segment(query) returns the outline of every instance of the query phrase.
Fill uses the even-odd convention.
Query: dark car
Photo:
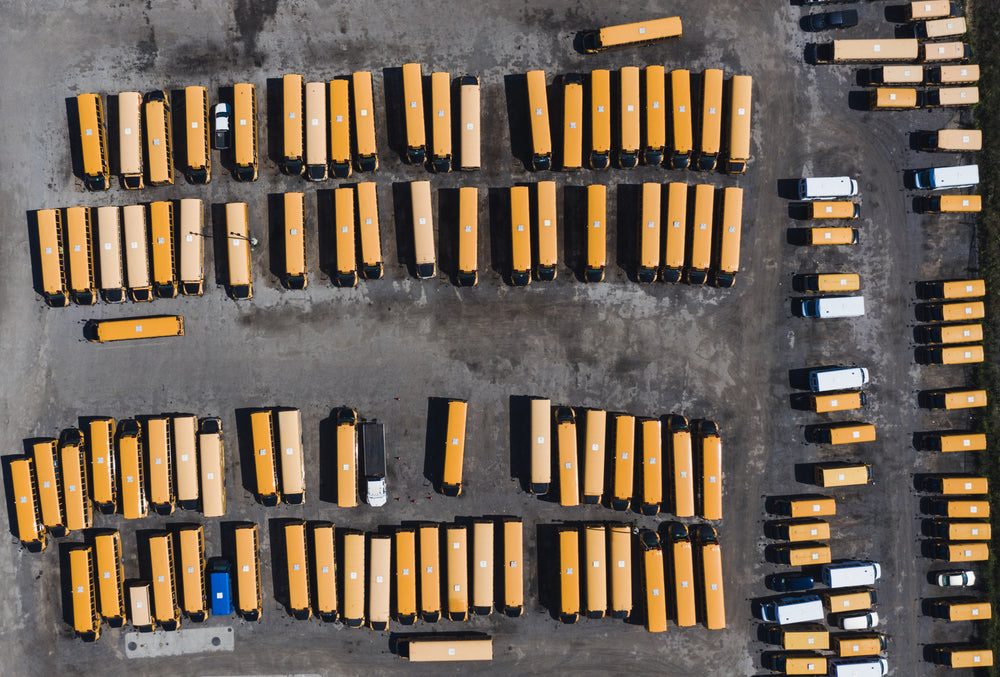
[[[779,592],[787,592],[809,590],[814,587],[814,580],[811,576],[799,574],[775,574],[777,575],[768,576],[765,582],[767,587],[772,590]]]
[[[858,25],[859,21],[857,11],[853,10],[845,10],[824,13],[812,14],[807,17],[807,25],[810,31],[821,31],[831,29],[840,29],[852,27]]]

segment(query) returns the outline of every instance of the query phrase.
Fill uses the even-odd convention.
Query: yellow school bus
[[[355,410],[344,406],[337,412],[337,504],[341,507],[356,507],[358,494],[357,485],[358,446],[357,425],[357,414]]]
[[[739,267],[740,244],[742,217],[743,189],[738,187],[726,187],[724,191],[722,223],[718,235],[717,255],[718,259],[714,282],[719,287],[727,288],[733,286]]]
[[[155,91],[147,94],[145,98],[144,109],[144,119],[146,127],[146,149],[149,162],[149,182],[151,186],[173,185],[174,175],[172,148],[171,109],[165,92]]]
[[[551,434],[552,424],[550,399],[532,398],[530,403],[531,449],[531,465],[530,482],[531,492],[540,495],[548,493],[551,480]]]
[[[815,54],[816,63],[862,63],[911,62],[917,61],[919,44],[918,40],[914,38],[904,39],[841,39],[817,46]]]
[[[169,515],[173,513],[175,505],[175,493],[173,481],[173,457],[169,424],[169,418],[153,417],[146,420],[143,438],[146,446],[146,455],[148,466],[149,495],[151,508],[159,515]]]
[[[459,82],[460,92],[460,159],[459,168],[466,171],[479,169],[481,164],[480,109],[480,87],[478,77],[467,75],[461,78]]]
[[[511,283],[515,286],[527,286],[531,280],[531,267],[532,263],[529,198],[529,190],[527,186],[515,186],[510,188],[510,209],[512,253],[511,264]]]
[[[925,63],[936,63],[956,61],[966,63],[971,57],[971,49],[968,44],[960,41],[955,42],[924,42],[920,44],[920,60]]]
[[[120,531],[111,529],[102,529],[93,534],[94,560],[97,588],[97,597],[100,614],[110,627],[117,628],[123,626],[126,616],[123,565]]]
[[[102,417],[90,419],[85,427],[89,456],[91,497],[97,509],[103,514],[113,514],[117,508],[117,488],[116,467],[114,450],[115,422],[113,418]]]
[[[612,465],[612,490],[611,505],[614,510],[623,511],[630,507],[634,488],[634,464],[635,418],[629,414],[615,413],[613,417],[615,447]]]
[[[583,488],[583,504],[598,504],[602,501],[604,491],[606,426],[607,414],[604,410],[594,409],[587,409],[585,416],[585,458]]]
[[[684,169],[689,166],[693,140],[690,82],[690,71],[685,69],[678,69],[671,72],[673,139],[673,153],[671,159],[671,168],[676,169]]]
[[[978,65],[974,64],[960,64],[958,65],[946,65],[928,68],[926,73],[925,84],[942,84],[946,85],[967,84],[977,83],[980,78],[980,69]]]
[[[583,49],[589,53],[593,53],[615,48],[644,45],[673,38],[680,38],[682,34],[682,23],[680,17],[673,16],[607,27],[597,30],[584,32],[581,37]]]
[[[259,621],[262,611],[262,590],[260,580],[260,563],[258,526],[254,523],[239,524],[233,529],[236,548],[235,567],[236,575],[235,588],[237,601],[236,607],[241,616],[247,621]]]
[[[608,525],[607,529],[609,540],[609,562],[611,583],[610,590],[610,615],[617,619],[626,619],[630,617],[633,605],[632,590],[632,541],[631,528],[626,525]]]
[[[684,183],[670,182],[668,186],[667,213],[665,226],[666,233],[662,272],[660,277],[666,282],[680,282],[682,275],[685,261],[687,206],[688,185]]]
[[[91,220],[89,207],[71,207],[66,209],[66,240],[67,260],[69,264],[69,289],[72,300],[78,305],[92,305],[96,303],[97,295],[92,252]]]
[[[85,334],[89,340],[97,342],[112,342],[116,341],[149,338],[158,338],[184,335],[184,321],[182,316],[169,315],[165,316],[155,316],[117,320],[94,320],[88,321],[85,327]]]
[[[170,425],[172,432],[172,444],[174,460],[174,469],[176,480],[176,495],[177,505],[183,510],[197,510],[199,503],[199,487],[197,441],[197,418],[193,415],[176,415],[171,418]]]
[[[486,520],[475,520],[472,527],[472,537],[473,541],[471,561],[473,570],[471,575],[472,593],[472,600],[471,607],[474,614],[485,616],[492,612],[494,596],[494,525],[492,521]]]
[[[126,273],[130,297],[136,302],[152,301],[152,286],[149,269],[148,250],[148,241],[145,209],[143,205],[126,205],[122,209],[124,232]]]
[[[533,70],[526,73],[528,94],[529,112],[532,142],[532,154],[531,165],[533,170],[538,171],[551,169],[551,162],[552,148],[546,88],[546,78],[544,70]]]
[[[129,619],[136,632],[147,633],[154,631],[155,622],[151,614],[151,584],[146,581],[133,581],[127,584],[127,591],[129,607]]]
[[[721,550],[714,529],[706,525],[701,527],[700,542],[698,546],[700,569],[700,606],[706,627],[711,630],[725,628],[724,578],[723,580]]]
[[[85,187],[90,191],[104,191],[110,187],[110,176],[107,147],[103,102],[99,94],[85,93],[77,96],[77,105],[84,180]]]
[[[633,168],[638,165],[640,148],[640,116],[639,87],[640,77],[639,68],[632,66],[627,66],[620,69],[621,100],[620,105],[620,143],[618,157],[618,163],[621,168]]]
[[[86,464],[84,453],[84,437],[80,430],[74,428],[63,431],[60,437],[59,448],[60,480],[62,484],[65,513],[66,531],[80,531],[92,527],[92,506],[89,494]]]
[[[504,614],[509,617],[517,617],[522,614],[523,606],[523,525],[520,518],[510,517],[505,517],[502,522],[503,526],[503,549],[504,553],[503,590]]]
[[[173,210],[173,203],[168,201],[155,201],[150,204],[152,271],[154,290],[159,298],[174,298],[177,293],[177,282],[175,260]]]
[[[282,408],[275,411],[278,426],[277,437],[278,448],[280,453],[280,462],[281,492],[284,502],[291,504],[303,504],[305,499],[305,467],[303,459],[301,421],[301,415],[299,409],[287,408]]]
[[[285,74],[282,78],[282,157],[280,165],[283,172],[290,175],[300,175],[304,169],[303,129],[303,76],[296,74]]]
[[[93,559],[93,549],[90,545],[75,544],[70,547],[67,560],[69,567],[68,579],[70,583],[69,599],[71,603],[73,626],[76,635],[86,642],[96,641],[100,636],[101,619],[98,608],[94,582]]]
[[[459,496],[462,491],[462,473],[466,432],[467,400],[451,399],[448,403],[446,435],[444,455],[444,465],[441,483],[441,492],[447,496]]]
[[[414,238],[414,251],[416,272],[418,279],[428,279],[436,276],[436,260],[434,246],[434,232],[430,185],[429,181],[415,181],[410,183],[411,193],[412,218]]]
[[[68,532],[65,519],[62,485],[59,479],[59,463],[57,453],[57,443],[55,439],[38,441],[32,444],[31,456],[34,469],[42,522],[46,529],[55,536],[62,536]]]
[[[380,279],[383,274],[383,266],[380,239],[376,184],[372,182],[362,182],[357,184],[358,220],[360,231],[361,257],[361,272],[363,277],[369,280]]]
[[[336,572],[335,541],[335,535],[333,523],[324,522],[312,526],[312,540],[313,572],[315,580],[316,594],[316,613],[325,622],[334,622],[337,618],[338,606]]]
[[[722,462],[721,441],[718,425],[712,420],[703,420],[698,422],[696,429],[701,470],[700,489],[700,516],[707,520],[722,520]]]
[[[640,543],[643,549],[643,572],[642,583],[645,597],[646,613],[646,624],[648,632],[665,632],[667,628],[665,578],[663,555],[659,537],[654,531],[642,530],[640,534]]]
[[[371,630],[382,631],[387,629],[390,616],[390,580],[391,558],[391,537],[370,535],[369,540],[369,557],[370,567],[368,573],[368,623]]]
[[[910,88],[896,88],[878,87],[870,92],[870,96],[869,105],[871,110],[883,110],[910,109],[918,107],[918,94],[916,89]]]
[[[11,460],[10,468],[15,507],[18,536],[22,543],[29,552],[42,552],[47,546],[46,530],[42,522],[35,477],[33,460],[30,456]]]
[[[714,186],[707,184],[697,184],[695,188],[695,198],[690,255],[686,272],[686,279],[689,284],[704,284],[707,280],[708,272],[711,262],[712,236],[714,209]]]
[[[222,438],[222,427],[220,418],[209,417],[200,420],[198,437],[200,478],[201,510],[205,517],[220,517],[226,514],[224,445]]]
[[[140,189],[144,187],[143,175],[144,171],[143,152],[143,141],[141,115],[142,109],[142,95],[137,92],[122,92],[117,95],[118,107],[118,115],[119,171],[121,175],[123,187],[127,189]]]
[[[164,630],[173,631],[180,626],[181,612],[177,596],[177,583],[173,540],[170,533],[165,531],[156,531],[149,536],[147,542],[152,588],[152,610],[154,618]]]
[[[451,171],[452,165],[451,120],[450,74],[446,72],[436,72],[431,74],[432,142],[430,169],[438,173],[446,173]]]
[[[423,164],[426,159],[426,143],[421,66],[419,63],[407,63],[402,66],[404,102],[405,132],[407,149],[403,160],[410,164]]]
[[[564,114],[563,135],[562,170],[581,169],[583,160],[583,82],[580,75],[575,73],[563,75],[563,109]]]
[[[701,98],[701,121],[700,152],[697,163],[697,169],[704,171],[713,171],[716,167],[721,144],[721,139],[724,72],[720,69],[707,69],[703,72]]]
[[[459,286],[476,286],[478,279],[478,188],[474,186],[464,186],[459,189],[458,260],[458,268],[456,276],[456,280]]]
[[[584,527],[584,552],[582,560],[584,567],[584,575],[586,590],[586,601],[585,605],[587,617],[596,619],[605,617],[608,607],[607,548],[605,528],[603,524],[589,524]]]
[[[329,82],[329,140],[330,152],[329,156],[330,170],[335,177],[342,178],[350,177],[352,173],[350,134],[351,127],[349,81],[342,79],[336,79]],[[327,175],[326,166],[320,171],[317,165],[316,173],[317,181],[320,174],[325,179]],[[314,104],[318,110],[322,104],[322,99],[314,99]],[[326,158],[326,149],[324,144],[322,155]],[[307,108],[309,107],[308,88],[307,84]],[[323,141],[325,145],[326,139],[324,134]],[[317,161],[319,156],[317,152]]]
[[[359,71],[352,74],[352,86],[356,147],[358,167],[359,171],[376,171],[378,167],[378,160],[375,136],[372,77],[369,71]]]
[[[587,186],[588,205],[586,226],[587,230],[587,265],[585,271],[585,282],[600,282],[604,280],[607,252],[606,217],[607,213],[606,204],[607,187],[603,185],[592,185]]]
[[[284,237],[284,258],[285,267],[283,281],[286,288],[296,290],[306,289],[308,282],[306,254],[305,212],[304,194],[299,192],[284,193],[283,199]]]
[[[194,184],[207,184],[211,177],[211,152],[209,122],[209,102],[207,88],[199,86],[187,86],[185,90],[185,114],[186,154],[185,163],[187,180]]]
[[[406,642],[408,660],[414,662],[489,661],[493,659],[492,637],[476,638],[457,637],[440,633],[432,633],[427,635],[413,637]]]
[[[638,223],[638,256],[637,279],[640,283],[650,283],[656,280],[660,262],[660,225],[661,203],[661,187],[659,183],[642,183],[642,200],[640,217]]]
[[[557,230],[556,186],[554,181],[541,181],[536,184],[537,212],[536,226],[537,260],[535,268],[535,277],[542,281],[550,281],[556,279],[558,255]]]
[[[97,227],[96,236],[98,256],[98,267],[101,295],[107,303],[121,303],[125,301],[125,288],[121,252],[121,238],[120,209],[116,206],[103,206],[97,208]]]
[[[63,254],[62,216],[59,209],[41,209],[36,212],[42,289],[43,298],[50,307],[65,307],[69,303]]]
[[[610,71],[603,69],[591,71],[590,82],[591,130],[591,150],[588,163],[592,169],[607,169],[610,165],[611,125]]]
[[[574,506],[579,505],[579,494],[578,455],[576,433],[576,418],[574,410],[569,407],[558,407],[554,413],[558,443],[559,494],[560,506]]]
[[[652,516],[658,514],[663,497],[662,441],[661,436],[661,425],[659,419],[640,419],[640,427],[642,438],[642,500],[641,511],[643,515]]]
[[[910,21],[922,19],[931,19],[947,17],[952,15],[954,4],[951,0],[915,0],[905,5],[906,15],[906,19]]]
[[[274,443],[273,417],[271,411],[267,409],[250,412],[251,434],[252,439],[251,444],[254,460],[256,484],[256,498],[263,506],[276,506],[281,500],[278,483],[277,460],[275,456]]]
[[[665,84],[665,70],[663,66],[651,65],[645,68],[646,99],[645,104],[645,128],[646,140],[644,156],[644,163],[651,166],[659,166],[663,160],[666,144],[666,107]]]
[[[355,253],[354,191],[350,188],[337,188],[335,192],[335,231],[336,253],[336,275],[334,279],[335,284],[340,287],[352,288],[357,285],[358,278]]]
[[[200,525],[179,525],[176,532],[179,547],[178,568],[181,587],[181,606],[185,614],[192,622],[202,622],[207,618],[208,608],[205,574],[206,567],[204,527]]]
[[[731,89],[729,122],[728,155],[725,167],[725,172],[733,174],[744,174],[750,155],[752,77],[745,75],[735,75],[731,80]]]
[[[571,527],[559,529],[560,563],[560,620],[565,624],[571,624],[576,622],[579,616],[580,608],[580,581],[579,566],[580,562],[579,547],[579,533],[576,528]]]
[[[310,588],[308,561],[306,549],[306,523],[302,520],[294,520],[284,524],[283,528],[285,543],[286,571],[289,594],[289,609],[293,617],[299,620],[307,620],[311,617]]]
[[[419,527],[418,535],[419,541],[420,587],[420,611],[422,619],[426,622],[436,622],[440,619],[441,613],[439,535],[439,527],[435,524],[424,524]]]
[[[468,614],[469,601],[468,594],[468,530],[463,524],[445,527],[446,575],[447,601],[447,617],[453,621],[466,621]]]
[[[395,557],[396,568],[395,573],[395,600],[394,611],[396,620],[403,625],[413,625],[416,619],[417,609],[417,585],[416,532],[413,528],[405,527],[398,527],[394,535]]]
[[[686,526],[675,522],[670,529],[674,586],[675,617],[678,627],[689,627],[695,625],[696,619],[694,573],[693,565],[692,548]]]
[[[121,493],[120,498],[122,514],[125,519],[137,519],[147,517],[148,507],[144,486],[144,472],[142,454],[141,428],[134,419],[127,419],[120,422],[117,432],[117,442],[120,471],[120,479]]]
[[[253,182],[257,180],[258,173],[257,99],[255,86],[248,83],[236,83],[234,87],[233,136],[235,167],[234,178],[239,181]]]
[[[183,294],[195,296],[203,294],[204,286],[204,231],[203,202],[199,199],[180,199],[180,223],[178,247],[180,290]]]
[[[327,87],[325,82],[308,82],[305,86],[305,117],[303,121],[305,142],[305,178],[311,181],[324,181],[328,176],[327,127]],[[349,122],[345,117],[349,108],[349,102],[344,100],[344,109],[336,114],[345,119],[343,125],[347,137],[346,163],[349,170],[350,166]],[[348,84],[346,80],[338,80],[338,88],[344,90],[344,98],[347,99]],[[332,133],[334,112],[331,108],[331,148],[333,145]]]
[[[247,204],[243,202],[225,204],[227,240],[227,257],[228,289],[230,297],[236,300],[251,299],[253,294],[252,285],[253,281],[250,252],[251,241],[248,235],[248,213]]]

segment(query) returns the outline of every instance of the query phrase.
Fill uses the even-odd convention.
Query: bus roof
[[[564,528],[559,530],[560,556],[560,613],[565,621],[574,622],[580,610],[579,533],[575,528]]]
[[[381,253],[376,185],[374,182],[361,182],[356,185],[358,208],[358,222],[360,226],[361,257],[363,265],[367,267],[377,267],[381,270],[382,257]]]
[[[721,549],[718,543],[705,543],[700,546],[700,555],[703,603],[705,611],[705,624],[708,629],[721,629],[726,627],[724,597],[724,579],[722,569]]]
[[[283,155],[286,163],[290,160],[298,161],[299,172],[301,171],[303,156],[303,76],[298,74],[285,74],[282,79],[282,102]]]
[[[370,568],[368,575],[368,619],[370,626],[374,629],[385,629],[388,625],[390,614],[391,546],[392,540],[389,535],[372,535],[369,538],[370,557],[369,555]]]
[[[505,612],[509,615],[520,615],[523,604],[523,524],[519,518],[505,518],[503,522],[503,537],[504,561],[503,583]]]
[[[461,487],[466,431],[467,402],[463,400],[453,399],[448,401],[447,425],[442,483],[443,487],[458,487],[459,491]]]
[[[258,528],[257,524],[245,524],[234,527],[234,535],[236,547],[235,559],[237,606],[240,611],[245,613],[260,612],[262,600],[260,586],[260,570]]]
[[[593,497],[599,502],[604,490],[604,475],[607,413],[603,410],[597,409],[586,409],[584,426],[585,430],[583,495]]]
[[[684,266],[687,211],[688,184],[678,182],[670,182],[667,187],[667,213],[664,227],[666,231],[663,265],[668,268],[679,269]]]
[[[453,620],[464,620],[468,612],[468,549],[467,545],[468,533],[467,528],[463,525],[450,525],[445,528],[446,569],[447,575],[447,606],[449,617]]]
[[[65,430],[59,448],[60,480],[63,486],[63,493],[66,527],[71,531],[78,531],[92,527],[92,508],[87,483],[87,470],[85,460],[82,435],[74,429],[72,437],[68,437]]]
[[[36,213],[43,292],[48,295],[57,296],[62,299],[62,305],[65,305],[66,286],[65,271],[63,266],[62,249],[62,219],[60,211],[56,209],[40,209]]]
[[[284,235],[284,256],[285,273],[290,276],[297,276],[306,274],[306,252],[304,200],[304,194],[300,192],[284,193],[283,199]]]
[[[191,169],[204,169],[210,171],[211,163],[211,150],[209,138],[209,104],[207,88],[200,86],[187,86],[185,90],[185,118],[186,166]]]
[[[713,435],[699,435],[701,475],[701,516],[707,520],[722,520],[722,461],[721,440],[718,434]]]
[[[708,68],[703,72],[702,83],[701,138],[700,150],[703,155],[714,155],[719,153],[721,142],[721,138],[724,73],[722,69]]]
[[[184,198],[180,200],[179,259],[180,280],[182,284],[191,283],[203,284],[204,272],[204,263],[203,203],[201,199]]]
[[[193,415],[172,416],[171,424],[177,497],[178,503],[197,502],[199,495],[198,460],[197,447],[197,418]]]
[[[742,172],[745,165],[750,156],[752,77],[748,75],[734,75],[731,81],[731,105],[729,121],[729,154],[731,171]]]
[[[71,290],[75,292],[83,292],[94,289],[94,272],[93,268],[90,209],[86,207],[68,207],[66,211],[66,236],[67,260],[69,264],[69,285]]]
[[[305,108],[303,121],[305,140],[305,164],[312,166],[323,166],[319,176],[325,176],[327,160],[327,94],[325,82],[308,82],[305,86]],[[345,93],[342,111],[335,111],[332,104],[330,110],[330,149],[337,149],[337,142],[334,136],[335,119],[338,115],[342,118],[341,125],[347,138],[347,150],[344,158],[349,163],[350,157],[349,105],[346,94],[348,87],[347,80],[337,80]],[[333,86],[331,82],[331,103],[333,103]]]
[[[645,111],[646,129],[646,147],[655,150],[662,150],[666,145],[666,106],[665,83],[665,67],[658,65],[648,65],[645,69],[646,100]]]
[[[478,81],[472,82],[474,78],[467,76],[461,80],[460,89],[460,168],[466,170],[479,169],[481,162],[480,111],[480,87]]]
[[[512,255],[512,274],[518,274],[527,275],[531,268],[531,243],[529,197],[529,190],[527,186],[512,186],[510,190],[510,208]]]
[[[674,588],[674,599],[676,607],[676,622],[679,627],[689,627],[695,625],[696,621],[695,596],[695,587],[692,548],[690,540],[673,540],[672,549]]]
[[[358,156],[367,157],[376,155],[376,143],[374,121],[372,86],[372,77],[370,71],[357,71],[352,74],[352,88],[353,92],[355,131]]]
[[[692,228],[692,241],[689,266],[697,270],[705,270],[709,268],[711,261],[711,253],[715,189],[711,184],[697,184],[695,188],[695,199]]]
[[[149,175],[150,183],[154,186],[169,184],[173,184],[173,167],[170,110],[165,101],[154,100],[144,103],[144,115],[146,128],[147,156],[149,160]]]
[[[45,529],[41,522],[40,510],[34,484],[33,462],[30,456],[11,460],[10,468],[14,498],[18,533],[20,540],[27,544],[38,544],[40,549],[45,547],[46,539]]]
[[[407,63],[402,66],[404,97],[404,111],[407,146],[411,148],[419,148],[426,146],[426,138],[424,124],[423,95],[422,85],[421,64],[417,63]]]
[[[141,118],[142,104],[142,95],[138,92],[122,92],[117,95],[118,109],[118,118],[119,170],[123,177],[135,177],[132,181],[127,182],[126,186],[132,188],[143,188],[143,134]]]
[[[437,157],[450,157],[452,153],[451,142],[451,98],[450,94],[451,78],[448,72],[433,72],[431,76],[432,124],[432,154]]]
[[[357,474],[358,442],[356,422],[356,414],[350,410],[350,422],[345,422],[342,417],[337,426],[337,504],[341,507],[355,507],[357,503]]]
[[[434,231],[430,181],[414,181],[410,183],[413,215],[414,241],[415,258],[419,274],[421,266],[434,266],[436,260],[434,246]]]
[[[541,181],[536,184],[537,198],[537,261],[539,267],[554,268],[558,260],[557,225],[556,185],[554,181]]]
[[[223,516],[226,512],[225,489],[224,477],[225,473],[222,437],[220,433],[212,433],[200,432],[198,438],[202,512],[205,517],[216,517]]]
[[[338,606],[336,576],[335,535],[333,524],[323,523],[312,526],[312,536],[313,572],[315,577],[316,591],[316,611],[318,615],[333,617],[337,612]]]
[[[591,90],[591,147],[594,152],[606,153],[610,151],[611,141],[611,106],[610,83],[610,71],[605,69],[596,69],[591,72],[590,80]]]
[[[255,467],[256,489],[259,498],[280,496],[278,489],[278,479],[276,473],[276,463],[274,445],[273,416],[271,410],[259,410],[251,412],[250,417],[252,440],[252,450]]]
[[[351,187],[335,189],[335,211],[336,215],[335,230],[336,252],[336,269],[339,274],[349,274],[356,271],[355,242],[354,192]]]
[[[258,158],[257,147],[257,113],[256,90],[254,85],[247,83],[235,83],[234,88],[233,131],[233,143],[235,160],[237,167],[252,167],[254,180],[256,176]]]
[[[417,611],[417,590],[416,586],[417,572],[416,547],[416,533],[414,529],[407,527],[399,527],[395,532],[394,539],[396,568],[395,573],[395,607],[397,620],[411,623],[415,620]]]
[[[102,206],[97,208],[97,242],[100,284],[101,289],[122,289],[124,284],[121,254],[121,241],[120,208],[116,206]]]
[[[145,210],[144,205],[126,205],[122,209],[124,229],[125,257],[128,286],[132,289],[148,289],[150,285],[150,278],[148,258],[147,230]]]
[[[627,506],[633,494],[634,466],[635,418],[627,414],[615,414],[614,418],[615,454],[613,464],[613,499]]]
[[[152,258],[152,271],[154,285],[160,285],[171,286],[176,284],[175,263],[173,201],[155,201],[150,203],[150,235]]]
[[[592,269],[602,269],[606,266],[607,234],[606,221],[607,213],[606,200],[607,186],[598,184],[587,185],[588,206],[587,235],[587,254],[588,267]]]
[[[289,594],[289,606],[292,613],[298,618],[311,616],[309,569],[306,548],[306,523],[300,519],[284,524],[284,531],[286,562],[286,571]]]
[[[286,408],[277,410],[277,421],[278,429],[277,434],[280,457],[281,479],[282,494],[286,496],[305,494],[305,468],[303,460],[301,420],[301,415],[298,409]]]
[[[611,612],[614,617],[628,617],[631,613],[633,605],[632,592],[632,539],[631,530],[628,525],[607,525],[610,544],[609,561],[608,566],[610,570],[611,582]]]
[[[583,567],[586,589],[586,606],[588,618],[600,618],[606,614],[608,606],[608,577],[606,532],[604,524],[589,524],[584,527],[584,548]]]
[[[242,285],[250,285],[252,281],[248,228],[248,213],[247,204],[243,202],[226,203],[225,208],[226,217],[228,264],[228,281],[231,286]]]
[[[330,160],[335,163],[344,163],[349,166],[351,159],[351,127],[349,81],[342,79],[334,79],[329,82],[329,130]],[[319,100],[313,100],[318,110],[320,105]],[[325,159],[325,145],[322,152]],[[322,140],[326,144],[325,133]],[[315,143],[319,143],[319,134]],[[319,156],[319,151],[317,146],[317,159]]]
[[[579,504],[579,485],[577,440],[575,420],[559,421],[560,408],[556,410],[557,423],[558,461],[559,492],[560,505],[567,506],[574,506]]]
[[[676,69],[671,72],[673,138],[674,153],[690,153],[693,145],[692,118],[690,84],[690,71],[686,69]]]
[[[492,521],[486,520],[475,520],[473,524],[472,536],[473,543],[471,560],[472,564],[472,604],[477,615],[484,615],[489,614],[493,606],[494,592],[493,586],[494,576],[494,525]]]
[[[531,415],[531,484],[548,486],[551,481],[551,434],[552,424],[550,399],[532,398],[530,403]]]
[[[736,273],[739,269],[740,244],[742,217],[743,189],[738,187],[726,187],[724,191],[723,216],[720,241],[719,264],[719,270],[728,273]]]
[[[583,159],[583,84],[578,75],[563,76],[563,94],[564,98],[563,109],[564,114],[563,129],[563,142],[562,165],[563,169],[578,169],[582,167]]]
[[[182,606],[187,615],[207,612],[207,602],[205,590],[205,578],[204,529],[202,525],[185,525],[178,527],[179,553],[177,570],[179,570],[182,594]]]
[[[458,268],[461,273],[475,273],[478,268],[478,188],[474,186],[464,186],[459,189],[459,257]]]
[[[642,419],[640,423],[642,442],[643,491],[642,496],[643,504],[653,506],[658,510],[663,498],[663,474],[661,424],[658,419]]]
[[[633,152],[638,153],[640,142],[640,72],[638,67],[630,66],[625,66],[620,69],[621,98],[620,103],[620,128],[621,136],[620,151],[625,152]]]
[[[147,449],[149,492],[151,502],[154,506],[161,505],[169,505],[172,512],[175,496],[173,483],[172,452],[171,454],[169,419],[161,417],[151,417],[145,421],[144,439]]]
[[[411,662],[452,661],[479,661],[484,660],[491,661],[493,657],[493,651],[492,638],[476,639],[445,636],[424,635],[411,638],[408,642],[408,657]]]
[[[436,618],[441,609],[440,589],[441,585],[440,573],[439,536],[439,527],[435,524],[422,524],[419,529],[420,596],[419,596],[421,612],[426,616]]]
[[[102,342],[136,339],[180,336],[184,336],[184,322],[182,316],[172,315],[165,315],[115,320],[106,320],[92,321],[97,341]]]
[[[599,43],[601,48],[606,48],[637,43],[642,43],[676,37],[680,37],[682,33],[682,23],[680,17],[672,16],[601,28],[599,32]]]
[[[535,155],[544,155],[551,154],[552,149],[546,89],[546,78],[544,70],[533,70],[526,73],[528,91],[529,111],[533,147]]]
[[[918,39],[891,39],[839,39],[833,41],[833,62],[875,62],[898,61],[916,61],[918,54]]]

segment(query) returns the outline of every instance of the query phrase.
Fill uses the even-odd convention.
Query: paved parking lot
[[[961,367],[918,367],[913,359],[914,282],[975,273],[971,222],[915,214],[901,172],[937,160],[909,149],[909,132],[945,126],[955,115],[943,111],[865,112],[850,108],[857,68],[803,64],[808,35],[799,29],[800,7],[764,0],[730,3],[681,0],[668,9],[684,19],[684,39],[641,49],[584,56],[571,49],[576,30],[649,17],[657,11],[580,0],[531,4],[360,2],[334,8],[302,0],[283,3],[212,0],[128,8],[108,1],[46,11],[5,2],[0,55],[2,63],[0,216],[8,229],[0,244],[0,341],[7,351],[0,403],[3,447],[16,454],[25,438],[53,435],[89,415],[129,416],[177,411],[221,416],[227,432],[229,520],[252,520],[262,525],[265,607],[261,623],[234,622],[235,650],[178,657],[125,659],[124,631],[107,630],[96,645],[81,645],[61,618],[57,543],[42,555],[26,554],[11,536],[0,549],[0,571],[9,583],[0,595],[0,661],[11,674],[85,673],[204,674],[463,672],[463,668],[414,670],[389,652],[388,634],[292,620],[272,595],[268,521],[288,517],[331,520],[339,526],[371,530],[408,521],[509,514],[524,516],[528,571],[525,615],[517,620],[494,616],[415,629],[485,631],[495,636],[495,661],[485,672],[556,673],[628,667],[637,674],[697,675],[756,674],[763,650],[750,601],[766,594],[763,577],[780,569],[764,562],[764,497],[813,490],[796,480],[797,466],[822,460],[862,460],[874,463],[875,486],[838,491],[831,544],[835,558],[872,558],[884,564],[878,594],[894,675],[923,673],[922,644],[966,637],[971,630],[919,617],[931,561],[921,558],[915,472],[971,470],[972,459],[917,453],[910,444],[913,431],[965,427],[966,416],[917,410],[917,391],[967,382]],[[718,420],[724,438],[725,518],[718,526],[726,574],[727,630],[673,627],[663,636],[612,619],[562,626],[539,604],[536,524],[623,519],[654,528],[660,520],[593,507],[563,508],[522,493],[510,458],[511,396],[545,395],[557,403],[653,415],[675,413]],[[339,290],[317,269],[316,202],[338,182],[315,185],[282,175],[263,157],[259,182],[238,184],[216,163],[212,183],[127,192],[87,193],[71,172],[65,100],[79,93],[207,86],[214,103],[218,89],[242,80],[256,83],[263,104],[269,81],[291,71],[316,81],[362,69],[374,71],[381,169],[370,178],[378,183],[386,278]],[[510,151],[524,146],[527,131],[509,123],[508,78],[538,67],[555,74],[646,64],[754,75],[754,160],[741,178],[650,169],[532,175]],[[26,214],[38,208],[114,204],[198,196],[208,205],[246,200],[256,238],[254,299],[235,304],[214,284],[213,247],[209,246],[206,296],[157,301],[150,306],[47,309],[31,287]],[[309,471],[306,505],[262,509],[244,489],[235,433],[237,408],[278,405],[301,407],[310,469],[320,465],[322,420],[344,403],[387,425],[389,504],[346,511],[320,500],[319,474]],[[631,238],[628,197],[642,181],[706,182],[745,189],[742,269],[732,290],[656,284],[641,287],[628,280],[621,240]],[[561,216],[574,213],[572,188],[595,182],[609,184],[609,262],[607,282],[585,286],[562,260],[557,281],[515,290],[502,282],[500,190],[537,179],[554,179],[560,187]],[[382,72],[418,60],[425,69],[477,74],[482,82],[484,170],[438,177],[402,164],[389,147]],[[409,276],[393,202],[408,181],[430,179],[435,189],[480,186],[480,286],[456,289],[444,275],[423,283]],[[804,426],[821,418],[789,407],[790,371],[823,364],[860,364],[873,373],[866,419],[878,427],[878,442],[842,451],[805,443]],[[820,250],[788,244],[789,200],[780,196],[788,181],[802,175],[848,175],[861,182],[861,245]],[[457,500],[435,494],[424,475],[425,431],[429,397],[461,397],[470,400],[464,494]],[[306,292],[285,292],[270,270],[267,196],[291,190],[306,192],[311,282]],[[859,320],[815,321],[792,316],[794,273],[859,272],[868,312]],[[182,339],[98,347],[82,340],[83,321],[152,312],[184,314],[188,334]],[[99,515],[97,525],[123,528],[127,578],[138,575],[134,530],[200,520],[200,514],[179,513],[134,524]],[[882,3],[860,4],[862,24],[850,36],[893,35]],[[580,246],[563,218],[560,255],[572,264]],[[209,557],[218,553],[219,523],[206,519]]]

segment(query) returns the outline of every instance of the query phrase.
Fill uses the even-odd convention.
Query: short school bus
[[[188,181],[194,184],[207,184],[211,177],[211,154],[209,122],[209,104],[207,88],[198,86],[187,86],[185,90],[185,139],[186,143],[185,172]]]
[[[333,525],[329,523],[320,523],[312,526],[312,553],[313,575],[315,581],[316,597],[315,613],[325,622],[334,622],[338,615],[338,595],[337,590],[335,533]]]
[[[117,320],[92,320],[87,323],[87,332],[93,341],[100,342],[111,342],[125,340],[148,338],[158,338],[184,335],[184,321],[182,316],[169,315]]]
[[[36,217],[42,290],[42,294],[49,307],[65,307],[69,303],[63,254],[62,213],[57,209],[43,209],[36,212]]]

